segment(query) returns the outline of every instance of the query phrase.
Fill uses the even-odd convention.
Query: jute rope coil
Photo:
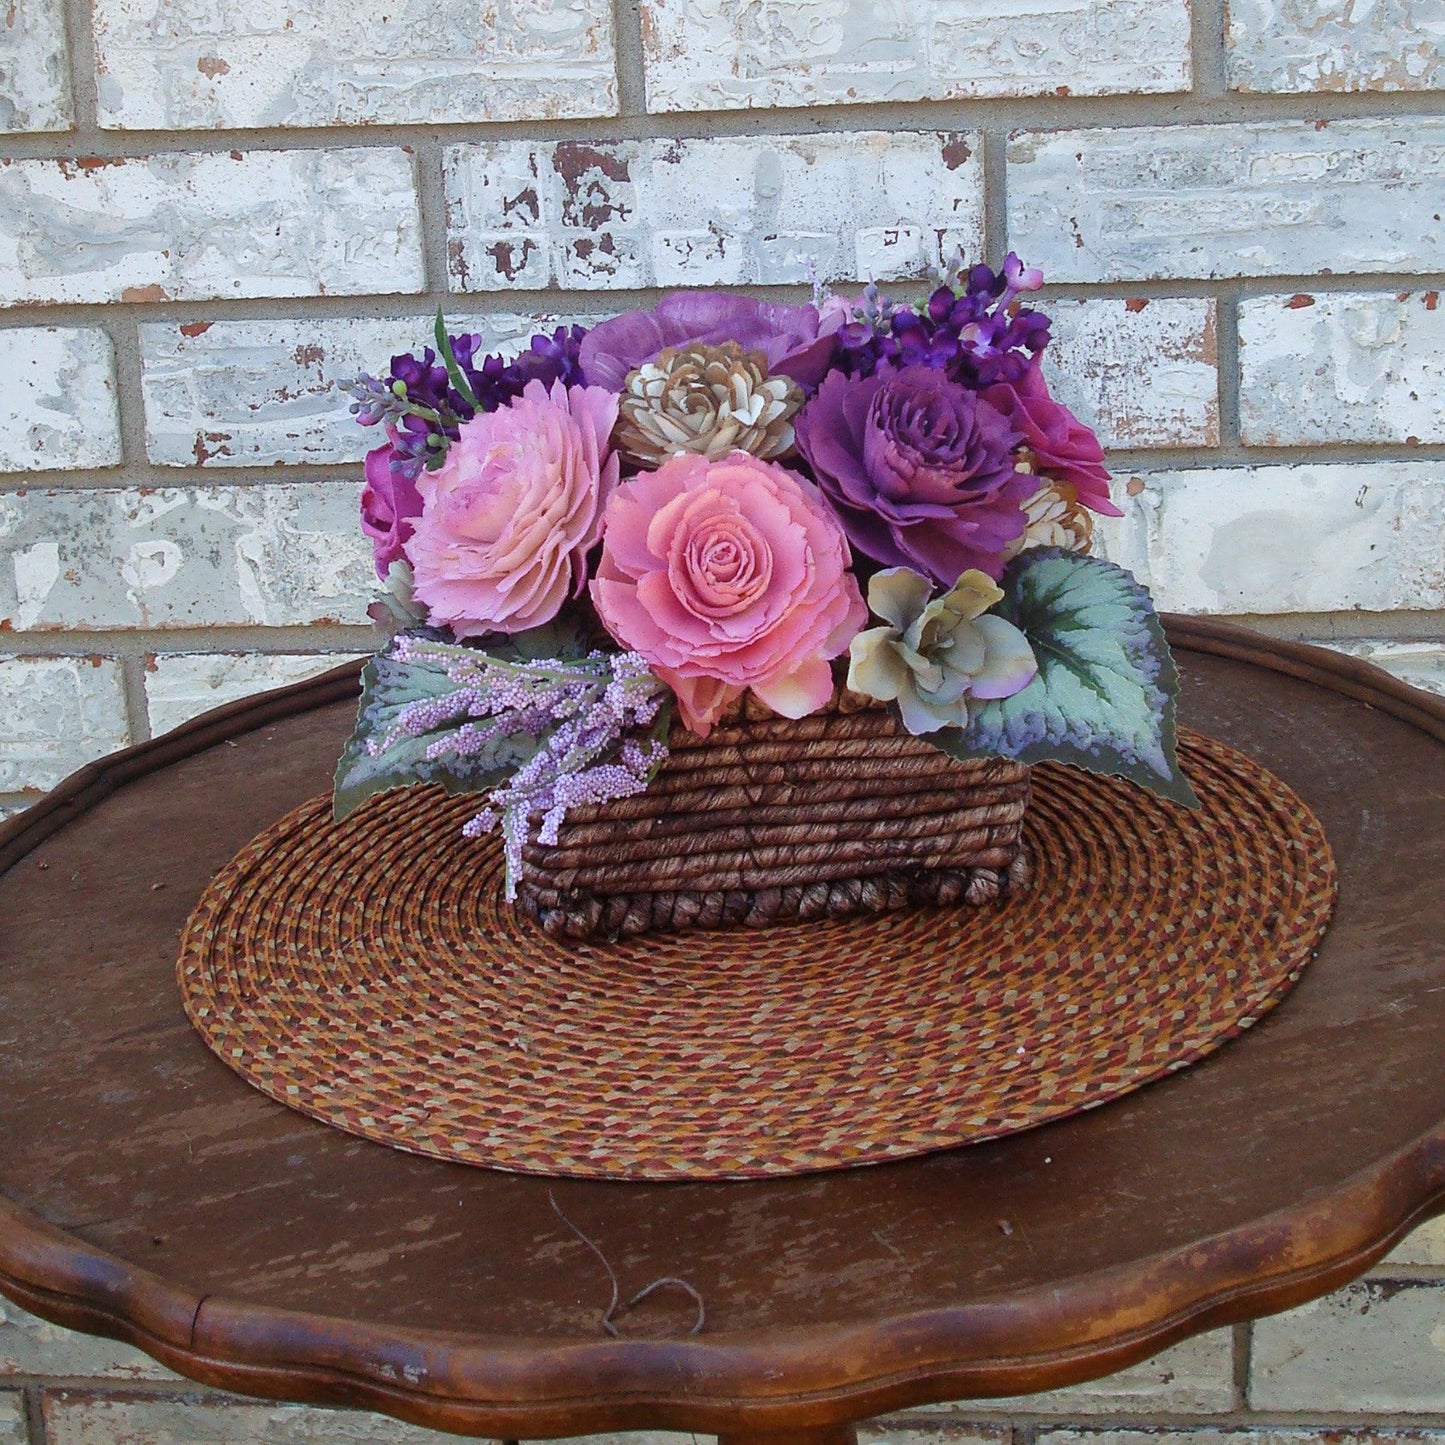
[[[669,739],[670,755],[645,793],[601,807],[577,808],[563,825],[556,845],[527,847],[519,903],[549,934],[578,938],[716,926],[758,927],[789,919],[809,920],[929,904],[983,903],[1026,881],[1028,864],[1020,849],[1021,826],[1029,795],[1029,769],[1003,757],[961,762],[905,731],[882,705],[841,690],[825,710],[802,720],[783,720],[751,700],[740,704],[705,741],[675,726]]]
[[[976,908],[914,908],[758,930],[650,934],[601,943],[552,939],[503,901],[500,848],[458,835],[476,801],[419,788],[382,796],[336,826],[322,797],[269,828],[219,874],[190,918],[178,967],[186,1009],[204,1039],[226,1064],[270,1096],[345,1131],[416,1153],[508,1170],[602,1178],[713,1179],[788,1174],[896,1159],[1014,1132],[1106,1102],[1198,1060],[1259,1019],[1298,979],[1325,929],[1335,890],[1334,862],[1317,820],[1284,784],[1235,751],[1208,739],[1185,737],[1180,757],[1205,806],[1193,814],[1116,780],[1040,765],[1023,834],[1036,871],[1029,891]]]

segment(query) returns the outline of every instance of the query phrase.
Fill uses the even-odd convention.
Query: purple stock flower
[[[834,333],[845,318],[841,308],[833,308],[823,317],[815,307],[777,304],[720,292],[672,292],[653,311],[624,313],[593,328],[580,344],[581,367],[587,383],[621,392],[628,373],[647,362],[655,360],[663,349],[696,342],[714,346],[733,340],[746,351],[762,351],[771,374],[787,375],[808,391],[818,384],[833,358],[836,344]]]
[[[1008,420],[986,401],[933,368],[920,365],[895,371],[889,366],[864,379],[832,372],[796,419],[797,442],[856,550],[885,565],[911,567],[949,588],[971,567],[997,578],[1003,569],[1003,549],[1023,533],[1027,519],[1021,507],[1038,485],[1036,477],[1016,471],[1011,452],[1020,439]]]
[[[870,376],[880,365],[929,367],[945,372],[951,379],[974,389],[1019,378],[1049,341],[1049,318],[1018,304],[1019,296],[1042,285],[1042,273],[1035,268],[1025,269],[1016,254],[1010,253],[998,275],[982,264],[971,269],[962,295],[950,284],[939,285],[921,307],[881,307],[873,287],[865,299],[864,318],[840,329],[838,365],[852,376]]]
[[[384,580],[392,563],[404,559],[404,545],[413,532],[412,520],[422,512],[422,501],[415,482],[418,466],[411,464],[388,443],[368,452],[365,461],[365,482],[361,497],[361,524],[363,532],[372,539],[376,573]]]

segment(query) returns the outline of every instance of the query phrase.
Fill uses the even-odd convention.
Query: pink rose
[[[621,485],[607,503],[602,557],[590,593],[609,633],[624,646],[640,653],[676,694],[685,726],[704,737],[729,703],[749,687],[776,713],[797,719],[824,706],[832,692],[831,659],[843,651],[868,618],[841,528],[812,484],[778,465],[736,451],[720,461],[684,454]]]
[[[432,624],[449,626],[457,637],[520,632],[548,622],[586,582],[585,554],[600,536],[602,508],[618,480],[618,460],[607,443],[618,412],[618,396],[601,388],[552,384],[550,391],[536,379],[506,406],[463,423],[440,468],[417,478],[423,506],[405,550],[415,572],[415,597],[427,606]]]
[[[365,482],[361,498],[361,524],[363,532],[372,540],[377,575],[385,580],[391,563],[404,557],[404,544],[413,532],[412,522],[423,506],[415,482],[405,468],[393,467],[394,449],[389,443],[368,452],[365,459]]]

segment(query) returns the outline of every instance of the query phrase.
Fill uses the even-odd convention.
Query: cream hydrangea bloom
[[[1010,696],[1028,685],[1038,668],[1027,638],[1012,623],[986,613],[1004,594],[983,571],[967,570],[947,594],[932,600],[932,581],[906,567],[879,571],[869,583],[868,607],[889,625],[860,632],[851,642],[848,686],[855,692],[883,701],[897,701],[905,727],[914,735],[967,724],[969,699],[989,700]]]

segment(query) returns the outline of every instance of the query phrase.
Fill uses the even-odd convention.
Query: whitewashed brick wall
[[[905,277],[957,244],[996,263],[1010,246],[1050,273],[1051,382],[1112,450],[1124,520],[1105,529],[1109,551],[1149,581],[1163,607],[1242,618],[1277,634],[1325,641],[1445,691],[1445,0],[1050,0],[995,7],[967,0],[315,0],[22,0],[0,10],[0,616],[0,818],[93,757],[168,729],[209,706],[321,670],[367,649],[368,552],[352,525],[365,434],[350,423],[336,381],[427,339],[435,310],[509,348],[534,327],[649,302],[668,285],[741,286],[800,300],[809,266],[840,283]],[[879,1441],[1144,1445],[1139,1426],[1165,1445],[1307,1445],[1322,1438],[1445,1441],[1445,1230],[1396,1257],[1390,1280],[1243,1332],[1209,1335],[1095,1387],[990,1410],[931,1411],[870,1432]],[[228,1402],[187,1390],[143,1362],[11,1316],[0,1318],[0,1442],[422,1440],[422,1434],[368,1419]]]

